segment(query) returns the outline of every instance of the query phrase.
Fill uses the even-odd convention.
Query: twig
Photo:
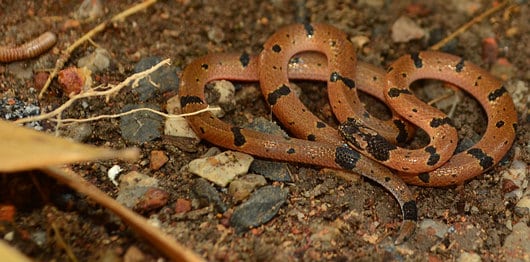
[[[132,75],[117,85],[113,86],[106,90],[100,91],[98,92],[99,88],[93,88],[79,94],[75,95],[63,104],[54,110],[45,114],[42,114],[37,116],[19,119],[14,123],[24,123],[43,120],[48,119],[55,117],[60,118],[61,113],[69,107],[76,101],[83,98],[98,96],[106,96],[106,101],[110,100],[110,96],[117,93],[123,88],[127,86],[132,82],[132,86],[135,87],[139,81],[158,69],[159,68],[164,65],[169,65],[171,60],[167,59],[162,61],[156,65],[146,70]]]
[[[429,48],[432,50],[438,50],[450,41],[456,37],[464,32],[473,25],[481,21],[487,17],[500,10],[506,6],[510,1],[511,0],[506,0],[498,5],[491,8],[487,10],[483,13],[476,17],[475,17],[470,21],[463,25],[455,31],[445,38],[440,41],[434,45]]]
[[[63,123],[80,123],[89,122],[97,120],[104,119],[116,118],[135,113],[143,111],[148,111],[167,118],[177,118],[195,115],[200,114],[206,112],[216,111],[220,110],[220,107],[212,107],[208,106],[208,107],[191,113],[177,114],[178,115],[172,114],[168,114],[149,108],[141,108],[133,109],[129,111],[111,115],[100,115],[93,117],[82,119],[75,119],[71,118],[67,119],[53,120],[51,121],[55,121]]]
[[[98,25],[80,38],[66,49],[62,53],[56,62],[55,67],[48,77],[47,81],[39,94],[39,99],[41,99],[44,93],[49,86],[52,80],[56,77],[58,73],[63,67],[70,57],[72,52],[79,46],[91,38],[98,33],[104,30],[107,26],[110,23],[124,20],[127,17],[137,12],[145,9],[153,4],[157,2],[157,0],[147,0],[139,4],[133,6],[121,12],[110,19]]]
[[[120,217],[124,221],[140,235],[161,252],[173,261],[200,262],[204,260],[199,256],[189,249],[177,242],[159,229],[149,224],[146,219],[135,213],[122,205],[112,198],[108,196],[98,188],[81,177],[70,169],[55,167],[47,167],[41,169],[42,171],[80,193],[85,195],[98,203]]]

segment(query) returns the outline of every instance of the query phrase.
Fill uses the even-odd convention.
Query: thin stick
[[[102,31],[106,28],[109,23],[123,20],[127,17],[139,11],[143,10],[157,2],[157,0],[147,0],[139,4],[133,6],[121,12],[110,19],[98,25],[80,38],[66,49],[62,53],[56,62],[55,68],[50,74],[44,86],[39,94],[39,99],[42,99],[44,93],[48,88],[52,80],[56,77],[58,73],[63,67],[70,57],[72,52],[79,46],[91,38],[98,33]]]
[[[107,90],[99,91],[93,88],[79,94],[73,96],[67,101],[63,104],[54,110],[45,114],[42,114],[37,116],[19,119],[14,123],[24,123],[42,120],[52,118],[56,116],[60,116],[61,113],[69,107],[76,101],[83,98],[98,96],[106,96],[107,103],[111,95],[115,94],[123,88],[127,86],[132,82],[133,87],[137,85],[138,81],[144,78],[162,66],[170,64],[170,60],[168,59],[162,61],[156,65],[144,71],[134,74],[130,76],[122,82],[117,85],[113,86]]]
[[[135,213],[122,205],[112,198],[107,195],[94,185],[84,179],[70,169],[55,167],[47,167],[40,169],[45,173],[70,187],[80,193],[92,199],[121,218],[140,235],[161,252],[167,256],[170,260],[175,261],[200,262],[205,260],[191,250],[177,242],[159,229],[149,224],[146,219]]]
[[[506,6],[510,1],[511,0],[506,0],[500,4],[487,10],[483,13],[476,17],[475,17],[470,21],[463,25],[455,31],[445,38],[440,41],[434,45],[429,48],[432,50],[438,50],[450,41],[456,37],[464,32],[473,25],[481,21],[487,17],[500,10]]]

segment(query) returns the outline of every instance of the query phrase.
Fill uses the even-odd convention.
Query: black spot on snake
[[[465,65],[464,64],[464,60],[463,58],[456,64],[455,69],[455,71],[458,73],[460,73],[463,69]]]
[[[347,146],[340,146],[336,148],[335,153],[335,162],[340,166],[345,169],[349,170],[353,170],[356,166],[356,164],[361,157],[361,155],[356,151]]]
[[[291,91],[289,87],[285,85],[283,85],[281,86],[272,92],[267,96],[267,102],[272,106],[276,104],[281,97],[290,94]]]
[[[281,48],[278,44],[276,44],[272,46],[272,51],[276,52],[277,53],[281,52],[282,49]]]
[[[500,97],[505,93],[507,93],[507,91],[504,86],[501,86],[501,87],[495,90],[488,94],[488,99],[489,101],[493,101]]]
[[[241,128],[237,127],[231,127],[231,132],[233,133],[234,139],[234,145],[239,147],[244,145],[246,143],[246,139],[244,135],[241,132]]]
[[[250,61],[250,57],[248,53],[244,52],[243,52],[240,57],[239,60],[241,64],[243,67],[247,67]]]
[[[494,162],[493,158],[488,155],[482,150],[478,148],[472,148],[466,151],[469,154],[478,160],[479,160],[479,163],[483,170],[486,170],[493,166]]]
[[[418,52],[415,52],[411,54],[411,58],[413,61],[414,65],[416,68],[420,68],[423,67],[423,63],[421,58],[420,57]]]

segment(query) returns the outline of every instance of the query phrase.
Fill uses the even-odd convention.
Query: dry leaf
[[[45,133],[22,127],[10,122],[0,120],[0,161],[0,172],[12,172],[35,169],[41,167],[51,166],[76,162],[89,161],[116,158],[127,160],[132,160],[138,158],[138,149],[115,150],[77,143],[66,139],[53,136]]]
[[[1,240],[0,241],[0,256],[2,259],[2,261],[15,262],[27,262],[31,261],[30,259],[24,256],[24,255],[14,248],[10,246],[5,242]]]

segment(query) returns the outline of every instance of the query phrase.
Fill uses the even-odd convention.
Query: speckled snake
[[[442,186],[459,184],[492,168],[509,150],[514,140],[517,117],[512,99],[500,82],[486,71],[458,57],[438,52],[421,52],[401,57],[384,72],[372,66],[357,62],[354,49],[344,33],[332,26],[321,24],[297,24],[282,28],[267,40],[259,57],[252,57],[247,54],[213,54],[197,59],[187,66],[183,74],[179,92],[183,112],[188,113],[207,108],[203,86],[214,80],[259,81],[264,96],[276,117],[297,139],[271,135],[230,125],[220,120],[208,112],[186,117],[188,122],[199,137],[219,146],[266,158],[348,170],[358,173],[380,184],[394,195],[401,207],[404,220],[396,242],[401,243],[413,233],[417,217],[416,202],[405,183],[424,186]],[[458,86],[479,101],[488,116],[487,129],[482,139],[472,147],[453,156],[458,140],[457,133],[449,118],[439,110],[427,105],[413,95],[409,87],[410,83],[421,78],[438,79]],[[333,112],[340,123],[339,132],[316,117],[301,102],[292,90],[289,79],[303,79],[327,81],[328,95]],[[382,121],[370,115],[364,108],[357,95],[357,88],[379,98],[392,109],[394,115],[390,120]],[[430,136],[430,144],[418,149],[407,149],[394,145],[406,141],[411,135],[412,128],[409,122],[423,129]],[[301,54],[308,51],[323,53],[325,57]],[[392,173],[387,167],[397,170],[398,175]]]

